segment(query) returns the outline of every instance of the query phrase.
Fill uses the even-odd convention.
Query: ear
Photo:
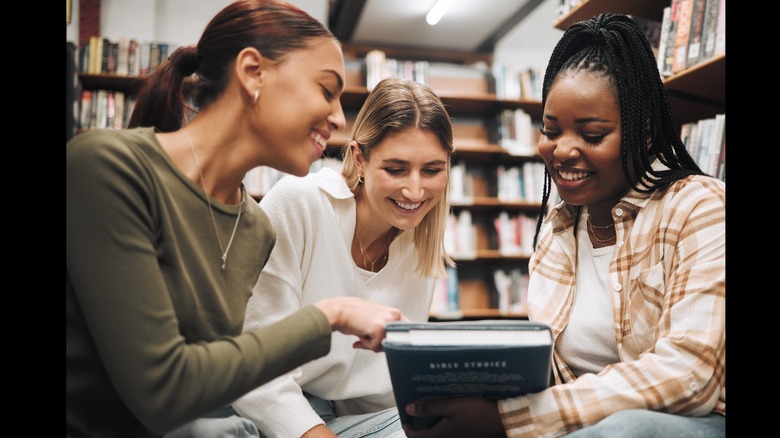
[[[357,169],[360,174],[362,174],[363,170],[364,161],[362,153],[356,141],[352,140],[349,145],[350,154]]]
[[[240,51],[236,58],[234,69],[240,85],[245,95],[248,102],[252,103],[256,93],[261,91],[263,84],[263,73],[270,63],[258,50],[252,47],[246,47]]]

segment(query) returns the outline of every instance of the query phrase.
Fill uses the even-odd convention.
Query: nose
[[[423,186],[422,179],[416,174],[412,174],[407,180],[404,186],[401,191],[402,195],[407,199],[412,202],[420,202],[423,200],[425,191]]]
[[[580,155],[580,146],[579,139],[573,135],[561,135],[556,143],[553,154],[556,159],[562,162],[572,160],[576,160]]]
[[[341,130],[345,130],[346,126],[346,120],[344,112],[341,103],[339,99],[334,99],[333,107],[328,117],[328,123],[332,130],[337,131]]]

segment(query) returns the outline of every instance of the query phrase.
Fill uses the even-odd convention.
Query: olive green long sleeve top
[[[254,200],[243,195],[240,218],[223,272],[221,254],[205,192],[177,170],[164,152],[149,127],[122,131],[94,130],[76,136],[66,148],[66,436],[158,436],[178,426],[228,404],[254,388],[330,351],[331,329],[324,313],[310,305],[270,326],[242,333],[246,304],[276,240],[273,226]],[[239,205],[226,205],[210,199],[223,245],[227,245],[239,211]]]

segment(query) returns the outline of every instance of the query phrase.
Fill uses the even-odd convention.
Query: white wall
[[[110,39],[116,40],[123,36],[132,37],[144,41],[153,40],[169,42],[172,48],[182,45],[196,43],[204,27],[215,14],[233,0],[101,0],[101,33]],[[553,23],[557,17],[555,10],[558,0],[544,0],[531,14],[501,40],[497,44],[494,53],[495,61],[504,64],[517,71],[530,67],[546,66],[555,45],[564,32],[554,28]],[[329,0],[291,0],[295,4],[308,12],[323,23],[327,23]],[[79,0],[73,0],[72,21],[67,27],[67,40],[77,42],[79,21]]]
[[[557,18],[556,7],[560,0],[544,0],[523,20],[511,31],[497,43],[494,52],[494,61],[508,66],[516,71],[524,70],[529,67],[542,67],[546,66],[556,44],[563,35],[563,31],[553,27],[553,23]]]
[[[196,44],[206,25],[216,13],[233,0],[101,0],[100,34],[114,41],[123,36],[144,41],[157,41],[168,42],[172,49],[181,45]],[[327,26],[328,8],[328,0],[287,0],[291,3],[306,11]],[[67,26],[66,40],[77,42],[79,25],[79,0],[73,0],[73,12],[71,24]]]

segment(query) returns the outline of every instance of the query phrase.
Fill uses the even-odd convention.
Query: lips
[[[575,182],[583,179],[589,176],[589,172],[585,171],[567,171],[558,169],[557,172],[559,177],[563,180],[569,182]]]
[[[313,132],[310,136],[320,147],[323,153],[327,146],[327,139],[318,133],[317,132]]]
[[[394,201],[396,205],[405,210],[413,210],[419,208],[422,204],[422,202],[412,203],[401,202],[393,200]]]

